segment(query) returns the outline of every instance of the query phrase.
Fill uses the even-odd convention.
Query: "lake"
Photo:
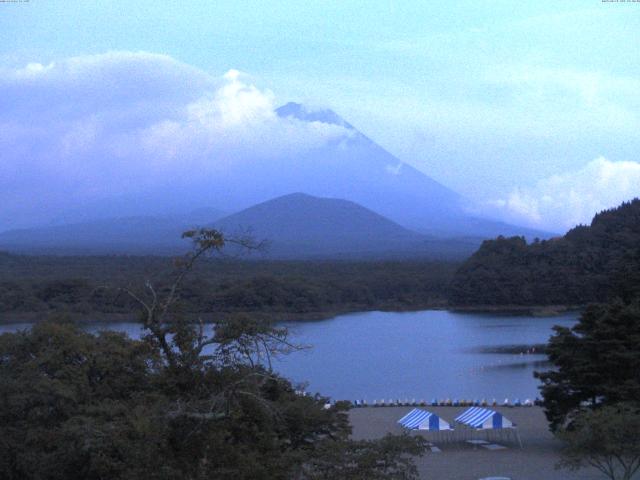
[[[275,364],[276,369],[295,382],[309,382],[308,391],[321,393],[336,399],[362,399],[371,400],[453,398],[498,400],[536,398],[538,381],[533,378],[533,370],[549,368],[545,356],[538,354],[515,354],[495,353],[496,347],[527,344],[546,343],[554,325],[571,326],[577,321],[578,312],[551,317],[541,317],[470,313],[431,310],[415,312],[367,312],[343,315],[317,322],[289,322],[282,324],[290,329],[294,343],[313,345],[309,350],[301,351],[279,359]],[[109,329],[124,331],[134,338],[140,336],[140,325],[135,323],[92,323],[86,327],[90,331]],[[21,328],[29,328],[29,324],[0,325],[0,333]]]

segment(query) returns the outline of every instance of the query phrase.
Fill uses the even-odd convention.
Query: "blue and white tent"
[[[406,415],[397,421],[398,423],[407,429],[414,430],[442,431],[452,430],[450,424],[431,412],[417,408],[412,410]]]
[[[477,432],[482,432],[489,438],[493,440],[496,436],[502,439],[507,439],[512,435],[516,440],[522,449],[522,442],[515,424],[500,413],[496,411],[476,406],[465,410],[462,414],[455,418],[455,422],[467,427],[466,430],[472,433]]]
[[[455,418],[455,421],[462,424],[475,429],[491,429],[512,428],[516,426],[509,420],[504,417],[501,413],[488,409],[480,407],[471,407]]]

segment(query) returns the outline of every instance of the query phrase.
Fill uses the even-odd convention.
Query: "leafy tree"
[[[143,289],[127,288],[122,290],[140,306],[142,325],[148,334],[138,341],[110,331],[91,336],[70,322],[45,322],[35,325],[31,331],[0,335],[0,479],[159,479],[316,479],[324,472],[341,468],[353,478],[415,478],[415,467],[408,455],[421,455],[425,448],[421,438],[391,437],[369,443],[349,440],[348,405],[340,403],[326,410],[323,396],[301,396],[291,384],[270,369],[271,357],[299,348],[288,340],[286,331],[261,321],[234,318],[217,323],[214,336],[206,337],[203,324],[188,323],[179,313],[180,289],[198,259],[211,252],[219,252],[230,242],[247,249],[255,246],[245,239],[231,240],[214,230],[186,231],[185,236],[194,240],[194,251],[178,261],[171,281],[159,287],[147,281]]]
[[[554,370],[536,374],[542,381],[541,391],[546,414],[552,430],[556,431],[572,420],[572,416],[585,406],[595,407],[629,401],[640,401],[640,302],[625,304],[620,300],[607,305],[592,305],[583,312],[579,321],[573,328],[555,327],[555,335],[551,337],[547,349],[548,357],[555,366]]]
[[[445,305],[448,285],[458,265],[453,263],[414,259],[375,261],[336,261],[270,260],[231,258],[227,255],[200,258],[188,277],[181,283],[179,303],[175,306],[189,316],[215,313],[216,317],[241,312],[258,316],[292,320],[332,316],[338,313],[357,310],[424,308]],[[90,314],[94,317],[116,314],[131,315],[137,313],[139,306],[134,299],[115,289],[98,288],[104,285],[127,285],[139,295],[145,292],[136,288],[151,279],[158,293],[165,292],[174,279],[165,257],[107,256],[98,257],[84,256],[73,257],[6,255],[0,254],[0,316],[39,314],[40,318],[52,312],[67,311],[78,317]]]
[[[105,332],[95,336],[85,333],[68,323],[43,322],[34,326],[31,331],[0,335],[0,473],[0,477],[9,479],[50,478],[93,478],[112,475],[115,479],[134,449],[123,448],[136,445],[136,440],[127,441],[127,437],[141,427],[134,425],[135,418],[141,414],[143,396],[151,393],[154,376],[150,374],[150,367],[159,365],[157,355],[143,342],[133,341],[118,333]]]
[[[486,241],[457,271],[451,283],[449,301],[457,305],[585,305],[591,302],[607,302],[619,297],[628,302],[640,293],[640,199],[635,199],[616,208],[596,214],[589,226],[578,226],[570,230],[564,236],[527,244],[523,237],[503,238]]]
[[[577,470],[586,464],[595,467],[612,480],[630,480],[640,468],[640,411],[637,406],[620,404],[611,406],[606,406],[594,411],[588,410],[581,412],[575,419],[571,427],[561,431],[559,437],[566,442],[561,466]]]
[[[378,441],[324,442],[319,446],[321,454],[311,459],[303,468],[302,479],[307,480],[330,480],[338,478],[342,480],[411,480],[419,478],[417,469],[409,455],[422,456],[426,448],[426,441],[421,437],[387,435]]]

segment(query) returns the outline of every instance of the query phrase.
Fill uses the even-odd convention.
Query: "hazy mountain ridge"
[[[0,232],[0,248],[10,251],[22,253],[63,254],[173,254],[188,249],[189,243],[181,239],[182,232],[195,226],[203,226],[212,222],[224,214],[220,211],[210,208],[203,208],[182,215],[158,216],[142,216],[102,219],[69,224],[26,229],[19,229]]]
[[[298,192],[325,198],[338,198],[353,201],[390,219],[406,228],[425,234],[443,237],[460,236],[478,236],[490,238],[500,234],[508,235],[523,234],[530,238],[549,234],[476,217],[466,212],[467,199],[391,154],[333,111],[309,109],[300,104],[290,103],[275,110],[282,125],[291,124],[292,132],[303,131],[299,123],[310,123],[309,131],[332,131],[326,140],[311,146],[296,137],[286,137],[288,130],[284,130],[277,155],[259,150],[248,150],[238,154],[213,154],[176,175],[170,181],[153,187],[142,185],[135,192],[84,201],[75,206],[58,210],[49,221],[59,224],[79,223],[97,219],[137,216],[164,216],[168,213],[189,211],[209,204],[228,212],[235,212],[283,195]]]
[[[293,117],[299,120],[311,122],[319,122],[341,126],[350,130],[356,131],[354,127],[330,109],[314,110],[307,109],[304,105],[294,102],[290,102],[274,110],[279,117]],[[359,135],[363,136],[359,131]]]
[[[301,121],[326,123],[345,127],[351,135],[341,144],[332,143],[307,154],[307,163],[320,166],[313,176],[315,185],[306,188],[292,188],[292,191],[300,191],[317,196],[349,199],[417,232],[443,237],[477,236],[487,238],[503,235],[524,235],[528,238],[550,238],[551,233],[479,217],[468,212],[466,206],[470,202],[461,195],[396,157],[361,132],[331,109],[311,110],[298,103],[291,102],[275,110],[282,117],[292,117]]]
[[[459,257],[467,255],[480,243],[480,239],[453,239],[446,242],[411,231],[377,213],[348,200],[315,197],[300,193],[295,193],[273,199],[224,218],[215,223],[216,227],[226,232],[249,232],[257,239],[266,239],[270,245],[265,255],[280,258],[304,257],[405,256],[426,256]]]
[[[185,243],[179,240],[181,231],[196,226],[210,225],[221,217],[217,212],[206,211],[190,215],[164,214],[208,204],[228,211],[251,210],[264,203],[273,207],[261,216],[237,217],[220,225],[254,229],[258,235],[272,240],[271,256],[340,255],[392,255],[443,254],[459,256],[472,253],[483,238],[490,238],[501,234],[548,238],[549,234],[468,215],[464,208],[465,198],[395,157],[331,110],[311,110],[299,104],[289,103],[275,110],[278,116],[300,122],[318,122],[344,128],[345,135],[307,151],[270,159],[244,159],[229,164],[213,178],[190,174],[188,184],[178,179],[159,190],[83,204],[73,211],[59,212],[57,226],[33,228],[0,233],[0,248],[27,253],[145,253],[171,254],[185,249]],[[291,225],[283,223],[276,199],[282,202],[292,192],[304,192],[310,211],[291,218]],[[342,199],[343,211],[332,209],[329,200],[324,205],[325,211],[312,210],[311,197]],[[263,228],[280,221],[280,232]],[[117,216],[107,216],[113,210],[118,212]],[[294,201],[288,208],[294,213]],[[315,216],[316,222],[305,221]],[[304,197],[298,197],[298,201],[305,203]]]
[[[229,236],[242,236],[249,235],[257,241],[266,241],[267,248],[257,254],[262,258],[395,258],[418,257],[441,258],[462,258],[468,256],[479,246],[481,239],[476,237],[444,239],[425,235],[409,230],[379,214],[348,200],[316,197],[301,193],[293,193],[264,202],[223,218],[188,222],[188,217],[134,217],[93,221],[63,226],[18,230],[0,233],[0,248],[19,253],[96,254],[175,254],[184,252],[190,246],[180,238],[182,231],[199,226],[216,227]]]

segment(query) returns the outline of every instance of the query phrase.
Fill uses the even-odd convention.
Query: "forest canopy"
[[[180,309],[187,314],[203,314],[216,312],[216,316],[241,312],[277,319],[299,319],[325,317],[344,312],[362,310],[440,307],[446,303],[447,288],[458,263],[423,261],[267,261],[238,258],[206,258],[197,265],[182,287]],[[171,261],[165,257],[106,256],[88,257],[20,256],[0,253],[0,313],[18,318],[28,315],[38,317],[56,312],[68,312],[79,318],[115,315],[133,315],[135,303],[117,290],[102,287],[121,287],[143,283],[147,279],[157,280],[161,288]]]
[[[457,270],[450,287],[450,302],[455,305],[562,305],[581,306],[593,302],[606,302],[617,297],[629,300],[640,294],[640,200],[635,199],[610,210],[604,211],[596,215],[589,226],[577,226],[562,237],[528,243],[523,237],[500,238],[483,242],[479,250]]]
[[[213,335],[205,335],[203,323],[190,322],[177,310],[179,291],[198,260],[207,253],[221,250],[228,241],[217,231],[187,232],[194,241],[194,250],[180,259],[165,280],[166,289],[150,281],[141,286],[120,289],[135,302],[145,334],[141,340],[132,340],[124,334],[106,331],[93,336],[69,321],[39,322],[29,330],[0,334],[0,478],[10,480],[151,479],[164,480],[217,478],[238,480],[281,479],[315,480],[331,478],[356,479],[416,479],[418,472],[410,456],[425,454],[427,442],[419,437],[389,435],[377,441],[351,441],[346,402],[329,405],[321,395],[306,395],[271,369],[271,358],[300,348],[289,340],[287,330],[260,319],[234,318],[217,321]]]

